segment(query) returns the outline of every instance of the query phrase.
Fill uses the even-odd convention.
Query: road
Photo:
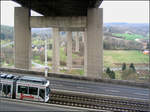
[[[45,66],[34,62],[32,60],[32,64],[36,67],[34,68],[45,68]],[[149,70],[149,68],[147,67],[135,67],[136,70]],[[114,68],[109,68],[114,71],[119,71],[123,69],[121,67],[118,67]],[[82,66],[78,67],[73,66],[72,70],[73,69],[79,69],[79,70],[84,68]],[[67,67],[59,67],[60,70],[67,70]],[[49,67],[49,69],[52,69],[52,67]],[[103,69],[106,70],[106,68]]]
[[[22,111],[20,112],[25,111],[36,111],[34,112],[39,111],[43,111],[41,112],[46,111],[50,111],[48,112],[53,111],[65,111],[63,112],[72,111],[77,111],[79,112],[84,110],[79,109],[75,108],[77,109],[70,107],[65,107],[61,106],[49,105],[50,106],[43,105],[39,105],[32,103],[33,104],[25,102],[23,103],[24,102],[20,102],[22,103],[18,102],[7,101],[3,100],[3,102],[0,98],[0,110],[1,112],[8,111],[12,111],[10,112],[15,111]]]
[[[37,68],[45,68],[45,66],[34,62],[32,60],[32,64]]]
[[[42,65],[32,61],[32,63],[34,66],[34,67],[38,69],[39,68],[45,68],[47,66],[43,65]],[[59,67],[60,70],[67,70],[67,67]],[[75,68],[71,68],[74,69],[83,69],[81,68],[73,67]],[[53,68],[49,66],[50,71],[51,69]]]
[[[147,66],[143,67],[135,67],[136,70],[149,70],[149,67],[145,67]],[[121,67],[118,67],[114,68],[109,68],[114,71],[119,71],[123,69]],[[106,69],[105,67],[104,69]]]
[[[6,47],[12,44],[14,44],[14,41],[10,42],[1,46],[1,48]]]
[[[61,78],[48,77],[47,79],[50,80],[50,85],[51,89],[55,89],[71,91],[80,92],[89,93],[105,95],[117,96],[124,97],[140,99],[145,100],[150,100],[150,89],[137,87],[121,85],[114,84],[108,83],[104,83],[88,81],[78,80],[73,79]],[[29,75],[34,76],[36,75],[28,74],[15,74],[18,75]]]
[[[106,95],[118,96],[132,98],[140,99],[145,100],[149,100],[150,98],[149,93],[150,95],[150,90],[145,88],[132,87],[121,85],[110,84],[106,83],[102,83],[87,81],[80,81],[68,79],[54,78],[47,78],[49,79],[51,84],[51,88],[54,89],[64,90],[73,91],[89,93],[99,94]]]

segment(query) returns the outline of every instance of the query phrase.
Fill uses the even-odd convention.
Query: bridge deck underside
[[[101,5],[102,0],[12,0],[22,5],[23,7],[27,7],[39,13],[40,13],[45,16],[87,16],[87,9],[90,8],[95,8],[99,7],[100,3]]]

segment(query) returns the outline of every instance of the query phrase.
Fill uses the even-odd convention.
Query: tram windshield
[[[0,83],[0,92],[2,89],[2,83]]]
[[[46,87],[46,96],[49,96],[50,92],[50,88],[48,87]]]

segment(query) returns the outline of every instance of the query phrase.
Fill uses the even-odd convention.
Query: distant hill
[[[141,36],[147,37],[149,34],[149,24],[147,23],[104,23],[104,33],[123,33],[130,32],[134,34],[143,35]]]
[[[146,44],[148,43],[149,37],[149,24],[145,23],[104,23],[104,49],[131,49],[129,50],[133,49],[142,50],[147,47]]]
[[[149,35],[149,24],[145,23],[139,23],[141,24],[137,23],[104,23],[104,35],[115,36],[111,34],[120,34],[129,33],[139,35],[141,35],[141,37],[148,37]],[[14,31],[13,27],[4,25],[1,25],[1,33],[0,35],[1,39],[11,39],[12,41],[13,37],[13,33]],[[32,36],[35,37],[40,35],[42,31],[43,35],[44,34],[50,35],[51,38],[52,32],[52,28],[32,28]],[[61,35],[65,35],[65,32],[61,32]]]
[[[103,47],[104,49],[113,50],[143,50],[144,48],[143,44],[140,42],[130,40],[126,40],[119,38],[108,36],[104,36],[103,39]]]
[[[0,38],[3,40],[6,39],[14,40],[13,39],[14,28],[10,26],[2,25],[0,26],[1,28]],[[49,37],[53,37],[51,36],[52,34],[52,28],[32,28],[32,37],[40,36],[42,33],[43,37],[44,37],[46,33]],[[61,35],[65,35],[65,32],[60,32]]]

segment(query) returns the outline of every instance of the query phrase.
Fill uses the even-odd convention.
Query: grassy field
[[[140,63],[148,63],[149,61],[149,57],[148,55],[144,55],[141,51],[133,50],[104,50],[103,58],[104,62],[103,65],[104,63],[104,67],[116,67],[115,63],[128,63],[126,64],[135,63],[133,64]],[[66,62],[67,57],[64,51],[64,48],[60,48],[60,60]],[[41,58],[39,56],[35,56],[34,59],[35,62],[40,64],[44,64],[42,62],[41,63],[39,59]],[[48,57],[52,57],[52,50],[48,50]],[[72,54],[73,59],[74,58],[78,58],[79,56],[75,54]]]
[[[104,68],[111,67],[109,68],[119,67],[115,64],[118,63],[120,63],[122,66],[122,63],[130,64],[131,63],[137,64],[142,63],[148,63],[149,61],[149,57],[148,55],[144,55],[141,51],[133,50],[104,50],[103,59],[104,61],[103,65],[104,63]],[[60,60],[66,62],[67,57],[64,51],[64,48],[60,48]],[[34,58],[34,62],[41,64],[44,64],[44,62],[42,62],[39,60],[40,58],[39,56],[35,56]],[[48,57],[52,57],[52,50],[48,50]],[[80,57],[79,56],[75,54],[72,54],[73,59],[76,58]]]
[[[113,67],[115,66],[114,63],[125,63],[123,62],[128,63],[148,63],[149,61],[149,57],[148,55],[144,55],[141,51],[133,50],[127,51],[129,50],[104,50],[104,56],[103,54],[104,62],[104,67]]]
[[[145,38],[146,39],[146,37],[143,37],[142,35],[137,35],[137,34],[119,34],[119,33],[113,33],[112,35],[114,36],[121,37],[125,38],[125,40],[135,40],[135,39]],[[148,38],[147,38],[148,39]]]

